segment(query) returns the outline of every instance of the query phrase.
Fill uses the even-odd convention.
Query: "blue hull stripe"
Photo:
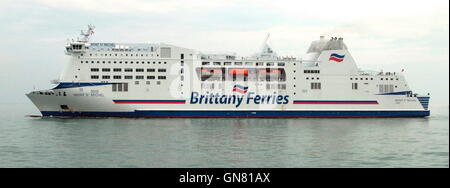
[[[119,117],[142,118],[376,118],[399,117],[425,117],[430,115],[430,111],[209,111],[205,110],[197,111],[159,111],[145,111],[123,112],[70,112],[48,111],[42,111],[43,116],[81,117]]]
[[[383,93],[377,95],[408,95],[412,94],[412,91],[402,91],[401,92],[397,92],[387,93]]]
[[[73,83],[71,82],[61,82],[63,83],[59,83],[55,88],[52,89],[63,89],[72,88],[85,87],[96,86],[109,85],[113,83],[102,83],[86,82]]]

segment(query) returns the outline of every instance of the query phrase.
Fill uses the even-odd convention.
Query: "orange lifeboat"
[[[249,72],[249,70],[247,69],[232,69],[228,72],[231,74],[236,75],[243,75],[248,76]]]

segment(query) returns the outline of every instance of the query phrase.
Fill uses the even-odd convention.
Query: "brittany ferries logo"
[[[232,91],[235,92],[241,93],[242,94],[246,94],[248,91],[248,87],[243,86],[239,85],[236,85],[234,86]]]
[[[330,61],[341,62],[344,60],[345,55],[340,55],[336,53],[334,53],[330,55],[329,59]]]
[[[216,93],[207,94],[203,95],[197,92],[192,92],[190,102],[190,104],[230,104],[235,105],[236,108],[240,107],[243,104],[258,104],[256,105],[263,104],[289,104],[289,95],[282,96],[284,95],[257,95],[253,92],[248,92],[248,87],[241,86],[239,85],[235,85],[232,91],[240,94],[234,95],[227,95]]]

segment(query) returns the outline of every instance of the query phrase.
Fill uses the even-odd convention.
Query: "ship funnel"
[[[348,49],[344,42],[342,37],[332,37],[329,39],[325,39],[325,36],[320,36],[320,40],[313,41],[310,46],[308,50],[306,55],[305,60],[312,60],[312,61],[316,60],[323,51],[338,50],[346,50]]]

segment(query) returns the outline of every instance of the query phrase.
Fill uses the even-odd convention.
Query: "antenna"
[[[270,38],[270,33],[268,33],[262,45],[261,46],[260,50],[261,52],[264,51],[265,48],[269,38]]]
[[[270,36],[270,33],[268,33],[267,37],[265,39],[264,44],[266,44]]]
[[[89,42],[90,36],[92,36],[94,33],[95,26],[94,26],[90,24],[88,26],[88,30],[86,32],[82,30],[81,29],[81,34],[80,34],[83,38],[83,39],[79,41],[82,42]]]

